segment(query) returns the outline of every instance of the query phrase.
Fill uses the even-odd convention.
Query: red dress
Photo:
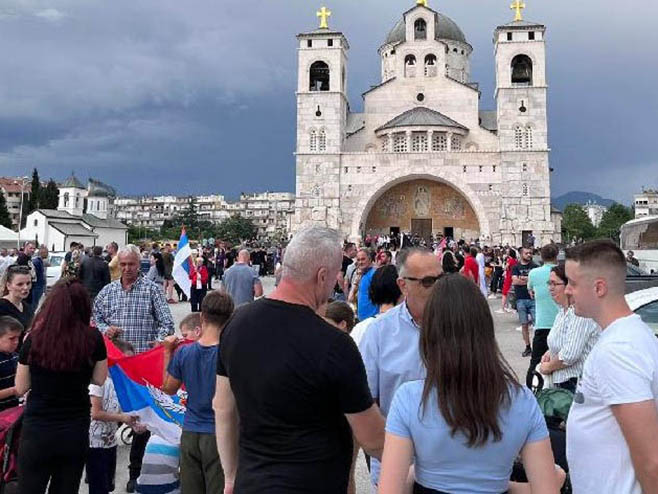
[[[480,283],[479,282],[479,266],[475,258],[469,255],[465,259],[464,268],[463,266],[464,273],[473,279],[476,284]]]
[[[502,292],[503,296],[507,296],[511,288],[512,282],[512,273],[513,267],[517,264],[517,260],[511,257],[507,260],[507,268],[505,273],[505,277]]]

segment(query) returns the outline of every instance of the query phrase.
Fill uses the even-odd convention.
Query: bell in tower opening
[[[527,55],[518,55],[513,58],[511,65],[512,69],[512,83],[515,84],[532,86],[533,72],[532,60]]]
[[[310,86],[309,91],[330,91],[330,71],[328,66],[325,62],[317,61],[310,66]]]

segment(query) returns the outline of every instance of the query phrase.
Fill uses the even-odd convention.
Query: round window
[[[425,98],[424,94],[422,93],[418,93],[416,97],[417,101],[419,102],[423,102]]]

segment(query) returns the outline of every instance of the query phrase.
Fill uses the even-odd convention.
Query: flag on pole
[[[174,280],[189,299],[191,288],[191,282],[189,276],[190,271],[189,260],[191,255],[191,251],[185,229],[183,227],[181,234],[176,254],[174,260],[174,264],[172,274]]]
[[[146,352],[130,357],[124,356],[112,343],[109,339],[105,338],[105,342],[108,352],[109,370],[117,395],[118,400],[123,412],[139,418],[139,423],[147,427],[149,431],[167,441],[175,444],[179,442],[181,433],[185,410],[185,392],[181,391],[177,395],[169,396],[160,389],[163,382],[164,346],[159,346]]]

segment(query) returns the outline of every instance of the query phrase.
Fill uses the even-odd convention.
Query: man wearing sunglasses
[[[382,413],[386,416],[395,392],[400,385],[408,381],[424,379],[426,372],[420,358],[419,347],[420,325],[423,319],[424,309],[433,287],[442,272],[441,264],[439,258],[427,249],[420,247],[405,248],[398,253],[396,260],[398,271],[398,285],[404,297],[404,302],[374,320],[367,329],[359,345],[359,349],[365,365],[368,382],[372,395],[379,404]],[[380,464],[374,458],[371,465],[371,478],[374,484],[378,483]]]

